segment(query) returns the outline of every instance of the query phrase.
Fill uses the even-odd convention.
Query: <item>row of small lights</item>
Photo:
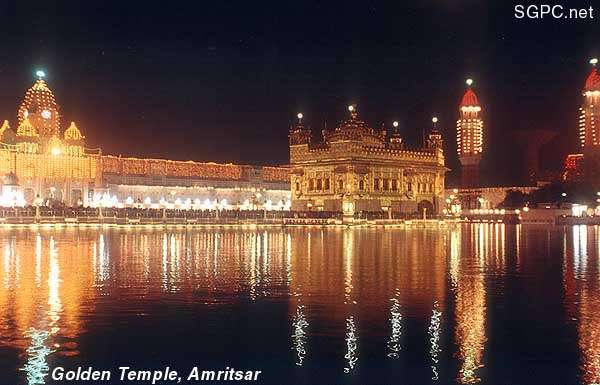
[[[468,211],[472,214],[494,214],[503,215],[507,212],[506,211],[505,209],[472,209]],[[514,212],[518,214],[520,210],[514,210]]]
[[[249,209],[253,207],[261,207],[268,210],[277,209],[289,209],[291,202],[288,200],[282,200],[275,204],[269,199],[263,204],[252,203],[248,198],[241,204],[230,204],[226,198],[220,201],[216,199],[212,201],[208,198],[203,201],[198,198],[194,199],[188,198],[184,200],[178,198],[170,202],[162,196],[158,202],[153,202],[150,197],[146,197],[142,203],[137,203],[130,195],[123,201],[119,201],[116,196],[105,193],[94,196],[90,207],[130,207],[139,205],[154,208],[166,207],[171,208],[198,209],[205,209],[209,210],[234,208]]]

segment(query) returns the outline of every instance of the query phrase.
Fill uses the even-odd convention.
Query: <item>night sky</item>
[[[64,125],[74,119],[87,137],[89,147],[101,147],[105,153],[162,158],[254,164],[284,164],[288,162],[287,131],[298,110],[304,112],[306,122],[317,132],[326,124],[331,128],[347,116],[346,105],[356,102],[361,117],[375,127],[398,120],[409,145],[419,145],[422,127],[430,128],[431,115],[438,115],[444,131],[449,168],[456,170],[455,123],[466,77],[472,77],[485,113],[486,128],[484,165],[489,183],[515,183],[523,181],[522,148],[511,145],[518,138],[534,141],[555,136],[542,150],[542,168],[559,168],[563,153],[577,151],[577,120],[581,89],[589,70],[588,59],[600,52],[600,4],[594,20],[515,20],[511,1],[394,1],[386,2],[225,1],[167,2],[98,2],[3,2],[0,6],[0,116],[15,125],[17,108],[38,67],[45,70],[62,112]],[[570,0],[562,4],[570,7],[594,5]]]

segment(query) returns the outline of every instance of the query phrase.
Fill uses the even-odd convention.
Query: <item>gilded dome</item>
[[[0,127],[0,138],[4,135],[5,131],[10,128],[8,120],[4,120],[3,124]]]
[[[24,118],[17,128],[17,137],[23,137],[30,138],[39,137],[39,134],[37,130],[31,123],[28,118]]]
[[[57,104],[53,93],[44,80],[40,78],[27,91],[23,101],[18,110],[18,121],[19,125],[27,118],[41,136],[50,136],[59,134],[60,126],[59,106]]]
[[[78,128],[74,122],[71,122],[69,127],[65,130],[64,135],[65,140],[70,141],[81,141],[86,138],[83,136]]]
[[[385,135],[385,131],[383,135],[376,133],[374,129],[369,126],[363,121],[358,118],[358,114],[356,106],[353,105],[349,107],[351,118],[342,122],[337,126],[333,132],[328,131],[324,131],[324,140],[328,142],[350,140],[373,144],[378,144],[383,143]]]
[[[0,141],[7,144],[14,144],[16,140],[16,135],[14,131],[10,126],[8,120],[5,120],[0,128]]]

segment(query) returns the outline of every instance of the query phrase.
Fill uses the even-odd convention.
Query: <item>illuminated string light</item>
[[[584,97],[583,103],[580,109],[579,126],[579,136],[581,147],[584,148],[594,147],[600,145],[600,127],[597,122],[600,111],[600,76],[597,71],[596,66],[598,62],[598,58],[593,58],[588,61],[593,67],[585,82],[583,93]]]
[[[462,166],[477,167],[480,162],[483,150],[484,123],[480,115],[482,109],[479,103],[477,96],[471,87],[474,80],[470,78],[465,81],[468,87],[461,100],[459,108],[459,118],[456,123],[456,133],[457,153]],[[464,183],[478,183],[469,179],[472,171],[477,169],[470,168],[467,170],[463,169],[463,177],[466,178]]]

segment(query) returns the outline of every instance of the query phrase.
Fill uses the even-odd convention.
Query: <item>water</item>
[[[270,384],[497,383],[598,383],[600,379],[600,227],[552,227],[491,224],[473,224],[434,230],[415,229],[219,228],[185,230],[115,229],[28,229],[0,230],[0,384],[53,384],[48,373],[58,365],[69,369],[81,366],[116,372],[120,364],[142,369],[176,368],[185,376],[194,365],[206,370],[240,369],[262,371],[258,383]]]

